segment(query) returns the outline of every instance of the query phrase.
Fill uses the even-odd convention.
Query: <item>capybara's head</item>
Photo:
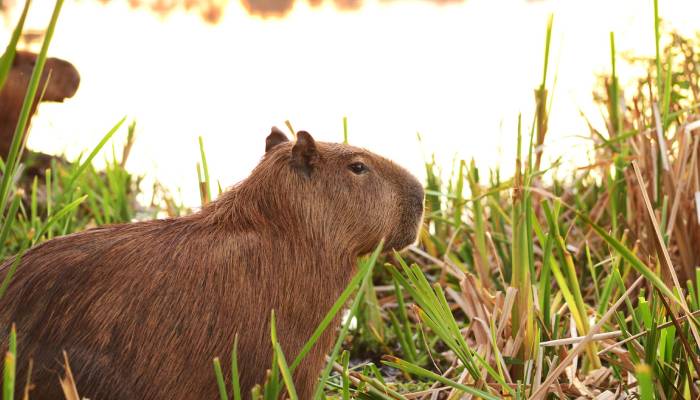
[[[266,141],[266,154],[249,179],[259,191],[264,186],[265,197],[264,212],[274,221],[279,221],[280,225],[291,225],[296,227],[298,236],[307,236],[299,239],[317,240],[320,246],[326,237],[339,246],[338,251],[345,249],[358,254],[365,254],[372,251],[383,238],[385,250],[399,250],[414,243],[423,217],[424,192],[421,183],[406,170],[389,160],[363,149],[344,144],[316,142],[308,132],[298,132],[296,142],[291,142],[279,129],[273,128]]]
[[[69,62],[56,58],[47,58],[45,64],[40,83],[38,93],[41,93],[49,78],[42,100],[45,101],[60,102],[73,96],[76,92],[79,86],[80,80],[80,76],[76,68]],[[28,85],[31,75],[37,60],[37,55],[33,53],[24,51],[18,51],[15,56],[8,81],[16,81],[23,89]],[[21,91],[20,95],[24,96],[24,91]]]

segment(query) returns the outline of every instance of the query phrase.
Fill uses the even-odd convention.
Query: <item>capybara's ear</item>
[[[297,139],[292,151],[291,162],[292,166],[296,168],[306,176],[309,177],[319,161],[320,157],[317,150],[315,142],[311,135],[305,131],[299,131],[297,134]]]
[[[289,140],[283,132],[276,127],[273,126],[271,129],[271,132],[266,139],[265,150],[266,153],[276,146],[281,143],[288,142]]]

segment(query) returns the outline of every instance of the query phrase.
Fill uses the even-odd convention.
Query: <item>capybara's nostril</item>
[[[412,197],[411,201],[412,203],[412,207],[419,212],[422,212],[424,207],[424,200],[423,196],[419,196],[421,197]]]
[[[416,180],[412,185],[410,197],[410,203],[413,208],[419,212],[423,212],[424,208],[424,190],[421,184]]]

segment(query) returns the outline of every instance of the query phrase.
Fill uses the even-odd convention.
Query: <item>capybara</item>
[[[6,160],[10,146],[19,118],[21,109],[29,83],[36,62],[37,54],[25,51],[17,51],[11,68],[5,84],[0,91],[0,157]],[[77,91],[80,81],[80,75],[74,66],[69,62],[56,58],[47,58],[36,95],[29,114],[30,118],[36,111],[39,101],[60,102],[72,97]]]
[[[241,386],[248,399],[251,387],[264,381],[266,370],[271,367],[270,314],[274,309],[280,344],[289,362],[296,356],[355,273],[357,257],[371,253],[383,239],[386,250],[403,248],[415,242],[423,214],[423,189],[418,180],[398,165],[366,150],[342,144],[317,142],[306,132],[299,132],[294,143],[274,127],[266,142],[264,156],[251,175],[190,216],[101,227],[47,241],[26,252],[7,292],[0,302],[0,325],[7,331],[13,321],[17,324],[18,358],[22,366],[34,359],[32,399],[61,399],[58,377],[61,372],[62,350],[67,352],[80,395],[93,399],[216,399],[218,393],[211,360],[217,355],[227,360],[237,333]],[[293,375],[300,399],[309,400],[340,320],[338,316]],[[26,369],[18,370],[18,388],[22,387]],[[12,259],[0,267],[6,272]]]

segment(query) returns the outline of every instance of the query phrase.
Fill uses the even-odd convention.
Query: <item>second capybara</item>
[[[11,142],[20,116],[20,112],[37,58],[36,54],[25,51],[17,51],[13,60],[12,66],[4,86],[0,90],[0,157],[6,159],[9,151]],[[57,58],[47,58],[36,95],[29,114],[29,119],[33,116],[40,101],[61,102],[75,94],[80,84],[80,76],[77,70],[70,62]]]
[[[423,188],[419,181],[398,165],[366,150],[342,144],[316,142],[307,132],[300,132],[292,143],[276,128],[266,140],[265,154],[251,175],[191,216],[101,227],[50,240],[26,252],[8,291],[0,302],[0,325],[5,329],[16,322],[19,347],[18,391],[23,387],[27,361],[34,359],[31,399],[62,399],[57,377],[62,371],[62,349],[67,352],[80,395],[93,399],[216,399],[218,394],[211,358],[229,356],[235,335],[239,336],[238,350],[242,389],[246,399],[255,383],[262,383],[271,364],[270,315],[275,312],[279,340],[288,360],[293,360],[356,271],[356,258],[371,252],[384,239],[386,250],[403,248],[415,242],[423,214]],[[300,399],[309,400],[339,325],[338,316],[294,373],[294,382]],[[8,260],[0,269],[5,275],[12,260]]]

